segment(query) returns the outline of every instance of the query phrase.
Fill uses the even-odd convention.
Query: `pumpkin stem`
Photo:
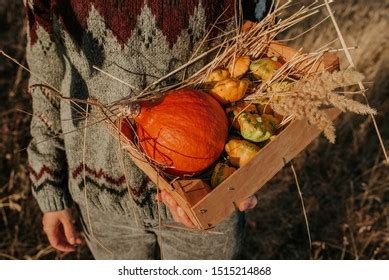
[[[123,112],[124,116],[133,119],[135,118],[140,114],[141,110],[141,105],[138,103],[133,103],[123,108]]]

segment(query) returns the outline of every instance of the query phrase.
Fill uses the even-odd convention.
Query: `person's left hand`
[[[185,212],[176,202],[170,194],[165,191],[161,191],[157,196],[156,198],[167,206],[171,213],[175,221],[184,225],[189,228],[195,228],[194,224],[191,221]],[[238,207],[240,211],[245,211],[254,208],[257,204],[257,199],[255,196],[251,196],[239,203]]]

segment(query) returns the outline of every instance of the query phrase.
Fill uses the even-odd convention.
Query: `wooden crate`
[[[295,120],[290,123],[275,139],[262,148],[252,160],[244,166],[240,168],[212,191],[206,182],[198,179],[188,180],[177,180],[171,183],[165,178],[153,167],[145,161],[143,155],[137,150],[126,146],[135,164],[161,189],[169,193],[184,210],[194,224],[200,229],[210,229],[222,221],[234,212],[241,201],[254,194],[259,190],[279,171],[291,160],[307,147],[321,132],[317,127],[311,125],[305,120]],[[277,42],[273,42],[270,46],[268,52],[269,56],[277,55],[282,57],[286,62],[296,55],[296,51]],[[317,71],[325,69],[331,71],[339,67],[339,61],[337,57],[329,54],[325,54],[322,59],[315,64],[315,67],[310,67],[309,71]],[[335,109],[327,109],[327,112],[331,119],[335,119],[339,114],[339,110]],[[303,63],[296,67],[305,68]]]

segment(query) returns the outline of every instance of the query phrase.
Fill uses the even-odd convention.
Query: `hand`
[[[157,200],[161,201],[167,206],[171,213],[175,221],[183,224],[189,228],[195,228],[194,224],[191,221],[183,209],[179,206],[178,205],[170,194],[165,191],[161,191],[157,196]],[[238,206],[239,210],[243,212],[244,211],[254,208],[257,204],[257,199],[255,196],[251,196],[241,202]]]
[[[257,200],[256,196],[251,196],[245,199],[241,202],[240,202],[238,206],[239,210],[243,212],[244,211],[251,209],[252,209],[256,206],[258,201]]]
[[[63,252],[71,252],[75,251],[75,246],[82,243],[81,239],[80,234],[76,229],[72,221],[73,220],[72,215],[70,209],[64,209],[66,210],[44,213],[43,218],[43,229],[46,234],[51,245],[56,249]]]
[[[178,205],[171,195],[165,191],[161,191],[157,196],[156,199],[163,202],[168,208],[173,217],[173,218],[176,222],[181,223],[187,227],[190,228],[195,228],[195,226],[191,221],[183,209],[179,206]]]

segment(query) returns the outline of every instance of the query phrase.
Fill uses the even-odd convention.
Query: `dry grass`
[[[342,71],[337,71],[332,73],[326,72],[321,73],[313,77],[309,76],[295,82],[283,82],[279,83],[279,89],[270,90],[261,96],[270,98],[268,102],[276,112],[284,116],[294,115],[298,119],[302,119],[307,118],[310,123],[317,126],[321,130],[323,130],[325,136],[331,143],[335,143],[336,134],[333,122],[323,110],[321,110],[323,106],[332,106],[337,108],[343,112],[349,111],[354,113],[367,115],[370,114],[375,115],[377,111],[361,103],[356,101],[342,93],[338,93],[336,89],[357,84],[363,80],[363,75],[356,71],[352,70],[346,70]],[[357,92],[351,92],[353,96]],[[277,85],[272,85],[271,89]]]
[[[312,246],[310,250],[304,218],[292,171],[288,167],[283,170],[258,194],[259,202],[257,209],[248,213],[248,230],[244,245],[245,249],[242,257],[249,259],[351,259],[355,258],[370,259],[389,259],[389,184],[388,167],[383,164],[383,157],[370,119],[362,116],[344,114],[337,124],[337,145],[330,145],[321,137],[294,161],[303,194],[311,232]],[[91,258],[90,254],[85,246],[77,252],[68,255],[56,253],[50,248],[41,228],[40,213],[30,191],[30,185],[27,173],[25,148],[29,140],[29,115],[20,111],[31,112],[30,98],[26,91],[26,77],[20,69],[0,58],[0,202],[0,259],[34,259]],[[384,17],[388,12],[388,5],[380,1],[353,0],[346,3],[338,0],[333,9],[347,21],[340,21],[341,29],[347,31],[346,39],[349,45],[358,45],[358,49],[353,52],[359,70],[372,82],[368,94],[372,106],[379,111],[377,120],[387,147],[389,146],[389,127],[383,123],[388,117],[389,102],[387,98],[389,67],[388,41]],[[24,60],[24,37],[21,6],[18,2],[7,0],[0,3],[0,46],[20,61]],[[328,21],[328,28],[318,36],[312,33],[304,35],[302,41],[311,49],[315,49],[324,43],[337,38]],[[301,30],[295,29],[296,34],[285,34],[290,37],[300,34],[308,26],[301,26]]]

